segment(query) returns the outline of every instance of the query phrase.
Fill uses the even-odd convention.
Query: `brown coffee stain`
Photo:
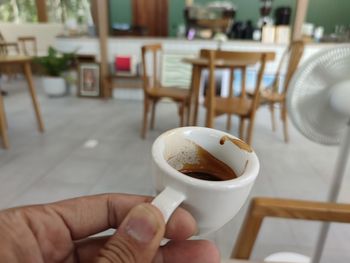
[[[233,138],[226,135],[224,136],[220,139],[220,144],[223,145],[226,141],[230,141],[241,149],[244,150],[248,152],[253,152],[252,148],[246,143],[238,139]]]
[[[195,163],[187,163],[183,164],[183,167],[179,171],[190,176],[190,174],[197,174],[194,178],[213,181],[217,181],[230,180],[238,177],[233,170],[228,165],[214,157],[214,156],[204,149],[198,145],[196,145],[196,151],[197,151],[196,155],[197,159]],[[218,180],[213,180],[207,179],[208,175],[216,178]],[[203,174],[203,178],[200,178],[200,174]]]

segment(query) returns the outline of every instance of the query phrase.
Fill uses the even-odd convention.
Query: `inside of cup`
[[[224,163],[232,169],[238,177],[243,174],[248,164],[252,150],[247,144],[233,136],[227,134],[216,130],[203,128],[199,128],[195,129],[180,129],[176,130],[164,138],[164,159],[167,160],[168,164],[177,170],[181,170],[185,164],[192,163],[196,163],[198,160],[198,145],[217,159]]]

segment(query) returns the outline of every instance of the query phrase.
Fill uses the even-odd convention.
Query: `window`
[[[47,6],[48,18],[49,22],[54,22],[63,23],[69,19],[73,18],[77,20],[78,23],[86,23],[87,19],[87,12],[90,12],[90,0],[55,0],[51,1],[47,1]]]
[[[87,20],[90,14],[90,0],[51,0],[46,2],[46,7],[48,22],[64,23],[66,21],[71,18],[76,19],[78,23],[86,23]],[[37,14],[36,1],[34,0],[0,0],[0,21],[5,22],[15,22],[19,23],[30,22],[38,22]]]
[[[37,14],[35,0],[2,0],[0,6],[0,21],[5,22],[36,22],[37,20]]]

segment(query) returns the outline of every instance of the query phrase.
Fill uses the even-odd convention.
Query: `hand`
[[[88,262],[147,263],[151,262],[162,263],[176,263],[180,262],[203,263],[218,263],[220,258],[217,249],[209,241],[199,240],[185,240],[196,233],[196,224],[192,216],[185,209],[178,208],[165,226],[163,217],[158,209],[149,203],[152,199],[149,197],[120,194],[106,194],[72,199],[55,203],[42,205],[36,205],[10,209],[0,212],[0,256],[1,262]],[[94,238],[90,236],[110,228],[118,229],[113,236]],[[163,236],[173,240],[162,247],[158,247]]]

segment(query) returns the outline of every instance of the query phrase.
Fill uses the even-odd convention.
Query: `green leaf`
[[[50,46],[48,49],[48,53],[47,56],[40,57],[36,57],[34,60],[35,63],[39,64],[47,75],[56,77],[57,76],[61,76],[64,71],[68,70],[71,65],[75,59],[76,55],[76,51],[68,53],[59,52],[59,51],[54,48]]]

